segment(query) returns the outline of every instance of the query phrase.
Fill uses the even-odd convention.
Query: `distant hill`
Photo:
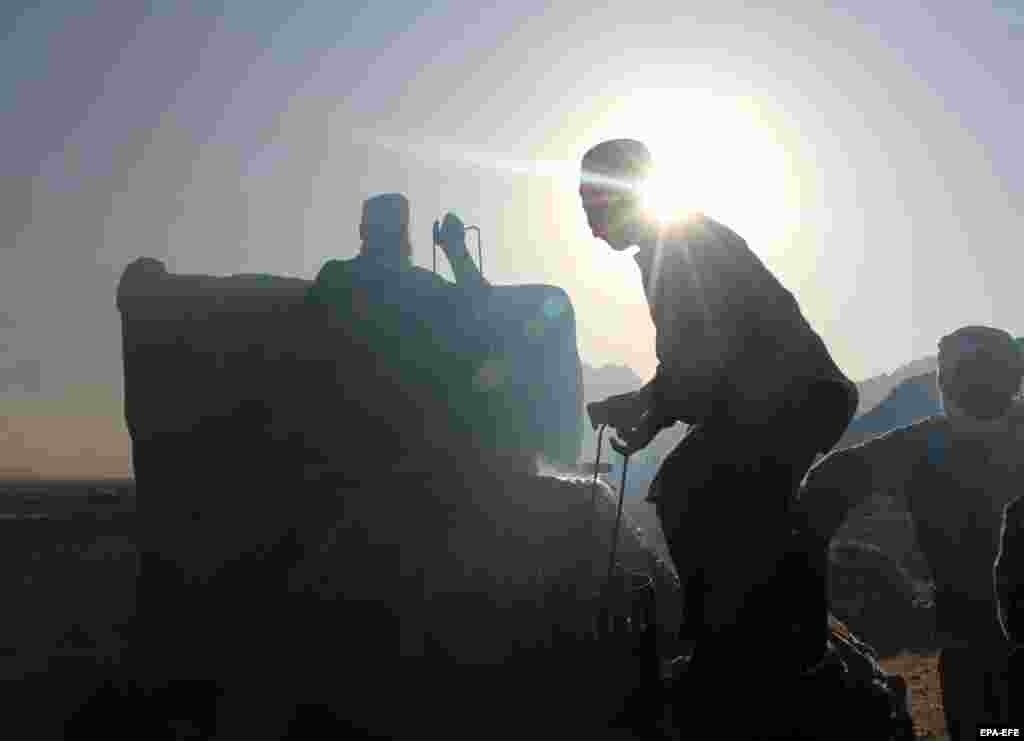
[[[937,355],[931,355],[913,361],[887,374],[882,374],[857,382],[860,398],[857,415],[865,414],[875,407],[884,399],[898,386],[905,381],[925,373],[937,371]]]
[[[850,425],[837,447],[845,448],[897,428],[911,424],[916,421],[940,413],[941,403],[934,372],[925,372],[903,381],[892,390],[884,400],[869,411],[855,419]]]

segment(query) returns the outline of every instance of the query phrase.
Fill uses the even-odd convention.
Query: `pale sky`
[[[496,284],[547,283],[565,287],[576,308],[581,356],[591,365],[628,364],[646,379],[654,370],[653,332],[635,263],[591,237],[576,194],[578,158],[601,138],[642,138],[677,179],[680,194],[739,232],[793,293],[847,375],[858,381],[934,352],[938,337],[964,324],[992,324],[1023,335],[1021,235],[1024,231],[1024,94],[1024,15],[1020,4],[856,2],[852,7],[809,3],[547,2],[435,2],[413,12],[409,3],[306,2],[290,15],[276,3],[222,2],[89,3],[38,3],[0,16],[0,102],[3,124],[0,218],[0,402],[23,411],[59,402],[81,410],[121,397],[120,327],[113,294],[123,266],[141,255],[164,259],[173,272],[221,274],[263,272],[312,278],[325,259],[355,255],[361,201],[375,193],[399,191],[410,197],[415,261],[431,266],[430,223],[449,209],[482,228],[485,276]]]

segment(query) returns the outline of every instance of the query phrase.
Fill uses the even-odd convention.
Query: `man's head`
[[[613,249],[623,250],[635,244],[644,227],[640,204],[639,186],[649,176],[652,166],[651,156],[645,145],[638,141],[629,139],[606,140],[587,151],[582,160],[580,194],[592,233],[607,242]]]
[[[1015,395],[1019,392],[1024,374],[1024,361],[1019,344],[1010,334],[994,328],[968,325],[940,339],[938,362],[938,385],[946,413],[957,412],[978,420],[989,421],[1002,417],[1009,410]]]
[[[411,245],[409,237],[409,217],[410,211],[408,198],[399,193],[390,193],[375,196],[364,201],[359,232],[362,243],[361,253],[381,260],[386,263],[398,266],[411,263]]]

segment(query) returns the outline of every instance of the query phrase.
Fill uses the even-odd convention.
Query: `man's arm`
[[[490,287],[489,282],[484,279],[477,266],[473,261],[464,242],[451,243],[445,247],[445,253],[451,266],[458,285],[475,293],[481,292]]]
[[[666,381],[663,375],[660,380],[657,373],[651,380],[635,393],[638,404],[644,409],[647,417],[647,424],[653,429],[659,431],[672,426],[682,419],[674,414],[672,404],[666,402],[665,395]]]
[[[661,418],[681,420],[692,424],[709,417],[715,402],[715,393],[725,365],[727,343],[722,330],[732,318],[723,315],[718,294],[725,290],[721,283],[723,276],[709,274],[702,266],[701,252],[715,248],[696,238],[685,246],[665,246],[660,262],[656,256],[650,272],[656,285],[646,287],[652,302],[656,333],[656,354],[659,362],[655,376],[650,384],[651,413]]]
[[[595,429],[602,424],[607,424],[618,429],[627,429],[639,424],[643,417],[649,412],[651,404],[651,395],[653,380],[637,390],[611,396],[601,401],[588,404],[587,409],[592,425]]]
[[[919,449],[913,444],[919,430],[912,426],[895,430],[856,446],[830,453],[811,468],[800,489],[796,509],[804,525],[824,541],[830,540],[842,525],[850,511],[868,499],[876,491],[884,487],[905,503],[905,485]]]
[[[680,420],[690,424],[694,424],[711,416],[715,400],[714,393],[718,378],[716,358],[698,359],[691,356],[691,362],[686,364],[675,364],[659,363],[656,374],[646,389],[647,407],[654,418],[672,422]]]
[[[459,218],[451,213],[447,213],[436,234],[437,238],[451,266],[457,285],[477,296],[491,286],[484,278],[473,261],[466,246],[465,233],[465,227]]]

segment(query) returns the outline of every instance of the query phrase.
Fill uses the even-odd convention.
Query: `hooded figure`
[[[910,512],[920,545],[935,579],[937,637],[942,649],[939,666],[947,726],[953,739],[976,738],[976,727],[1006,724],[1008,702],[1005,672],[1009,647],[999,624],[992,576],[1003,510],[1024,484],[1024,406],[1016,399],[1024,372],[1024,359],[1014,338],[1000,329],[968,325],[942,338],[939,345],[937,382],[944,412],[829,455],[812,468],[803,486],[797,511],[805,523],[822,538],[831,538],[841,525],[848,511],[882,489]]]
[[[792,618],[773,592],[790,541],[789,508],[801,479],[818,454],[826,452],[841,438],[857,407],[857,388],[835,365],[823,341],[804,317],[794,296],[777,280],[737,233],[701,213],[662,224],[644,215],[640,193],[653,165],[646,146],[634,140],[611,140],[593,147],[583,158],[580,194],[591,232],[617,252],[639,246],[634,258],[656,330],[657,373],[643,389],[590,405],[591,423],[611,425],[620,437],[611,444],[624,456],[646,447],[661,430],[681,421],[693,426],[665,461],[647,499],[655,503],[669,549],[685,590],[684,637],[696,642],[689,672],[709,687],[708,700],[730,696],[737,676],[748,676],[755,666],[775,671],[775,658],[764,654],[773,648],[754,636],[792,625]]]

